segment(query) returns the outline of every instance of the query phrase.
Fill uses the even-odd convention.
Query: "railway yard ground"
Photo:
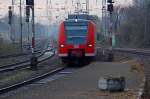
[[[48,66],[52,64],[52,62],[46,61],[43,62],[39,63],[38,68],[38,70],[34,71],[30,69],[30,65],[27,65],[26,68],[18,69],[11,71],[11,70],[7,72],[1,73],[0,78],[0,87],[3,88],[1,87],[6,87],[12,85],[16,83],[19,83],[20,82],[36,76],[41,75],[41,74],[46,72],[47,71],[57,68],[57,67],[60,62],[59,61],[56,63],[52,65],[57,65],[55,66]],[[50,52],[48,55],[44,55],[40,57],[40,60],[44,59],[52,55],[51,54]],[[54,58],[50,61],[54,61],[56,58],[57,57],[52,57]]]
[[[23,55],[21,56],[14,57],[6,58],[1,58],[0,61],[0,67],[14,63],[12,64],[17,63],[27,60],[29,60],[31,56],[32,55]]]
[[[97,55],[97,59],[93,62],[85,66],[81,66],[79,67],[75,66],[71,66],[67,67],[67,70],[61,71],[49,77],[44,79],[19,88],[4,94],[0,94],[0,99],[138,99],[139,96],[140,98],[143,92],[144,92],[145,76],[147,68],[149,67],[148,58],[147,58],[140,56],[133,55],[121,53],[115,53],[115,58],[113,62],[100,61],[99,55],[98,57]],[[62,64],[56,54],[54,57],[44,62],[39,64],[38,69],[39,70],[34,71],[27,69],[17,70],[12,72],[6,73],[2,73],[0,77],[1,86],[0,84],[1,88],[17,83],[31,78],[45,73],[46,72],[53,70],[60,67],[66,66],[66,64]],[[98,87],[98,82],[99,78],[104,76],[124,76],[126,79],[126,87],[124,92],[113,92],[101,91]],[[149,92],[146,90],[147,93],[143,94],[145,95]],[[147,78],[149,76],[146,76],[146,80]],[[148,98],[143,98],[146,99]]]
[[[0,99],[150,99],[150,24],[150,0],[17,0],[0,0],[0,75]]]

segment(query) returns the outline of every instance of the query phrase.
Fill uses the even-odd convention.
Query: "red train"
[[[68,19],[62,22],[61,23],[59,28],[58,41],[58,54],[60,58],[61,58],[63,62],[74,62],[74,61],[78,62],[82,62],[83,60],[88,61],[92,59],[95,55],[95,25],[91,20],[79,19]]]

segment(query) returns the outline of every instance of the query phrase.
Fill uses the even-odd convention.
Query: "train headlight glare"
[[[90,44],[87,46],[92,47],[92,45]]]
[[[75,22],[78,22],[78,19],[75,19]]]
[[[62,45],[61,43],[60,47],[64,47],[63,43]]]

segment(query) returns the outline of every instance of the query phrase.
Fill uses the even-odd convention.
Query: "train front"
[[[80,19],[70,19],[61,23],[59,32],[58,43],[58,53],[61,58],[63,62],[79,62],[79,63],[83,61],[83,60],[88,61],[92,59],[95,55],[94,46],[94,30],[95,32],[94,23],[92,21]]]

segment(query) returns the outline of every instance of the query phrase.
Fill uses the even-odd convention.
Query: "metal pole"
[[[76,11],[77,9],[77,14],[79,14],[79,1],[77,1],[77,8]]]
[[[105,15],[106,11],[106,0],[102,0],[102,21],[103,25],[102,23],[103,27],[102,25],[103,29],[103,35],[106,36],[106,18],[105,20],[106,14]]]
[[[108,26],[107,15],[107,11],[106,4],[106,0],[102,0],[102,24],[103,32],[104,40],[107,40],[108,35],[107,31],[108,32],[107,26],[108,28],[107,24]]]
[[[14,0],[12,0],[12,10],[14,13]]]
[[[35,54],[35,20],[34,13],[35,15],[34,10],[34,5],[30,8],[32,8],[32,46],[31,50],[32,50],[31,63],[31,69],[33,70],[37,70],[37,65],[38,63],[37,62],[38,60]]]
[[[113,16],[111,12],[110,14],[110,36],[111,48],[112,46],[112,42],[113,30]]]
[[[20,0],[20,41],[21,51],[23,51],[23,47],[22,38],[22,31],[23,27],[22,20],[22,0]]]
[[[50,9],[49,5],[50,7],[49,2],[49,0],[47,0],[47,12],[48,24],[49,27],[49,21],[50,21],[49,16],[50,18],[49,14],[49,10],[50,12],[49,7]],[[47,29],[47,38],[48,36],[49,28],[48,26]]]
[[[47,30],[46,37],[45,37],[48,44],[48,39],[47,39],[49,35],[48,36],[49,30],[50,17],[49,15],[50,13],[49,14],[50,8],[49,10],[51,1],[47,0],[47,4],[46,2],[47,6],[46,4],[47,8],[47,13],[48,25]],[[45,45],[46,45],[46,44],[45,43]]]
[[[35,48],[35,24],[34,11],[34,6],[32,6],[32,54],[34,54]]]
[[[11,39],[13,43],[13,35],[12,37],[13,33],[12,35],[13,31],[13,26],[12,28],[13,24],[12,26],[13,22],[13,15],[14,9],[13,11],[14,7],[14,1],[12,0],[12,14],[11,25],[11,29],[10,34],[11,32],[10,36],[11,34]]]
[[[107,16],[107,12],[106,8],[107,10],[106,5],[106,0],[105,1],[105,13],[104,11],[105,15],[105,36],[107,39],[108,33],[108,25]]]
[[[88,15],[89,13],[89,0],[86,0],[86,9]]]
[[[144,26],[144,41],[147,45],[146,37],[147,33],[147,13],[148,15],[147,6],[147,0],[144,0],[144,3],[145,13]]]
[[[48,34],[50,30],[49,29],[51,21],[52,13],[51,11],[52,7],[52,1],[51,0],[47,0],[47,11],[48,23],[48,28],[47,26],[48,30],[47,37],[50,35]]]
[[[80,12],[80,6],[81,8],[80,4],[80,0],[77,0],[77,4],[76,2],[77,6],[76,11],[78,15]]]
[[[30,27],[29,22],[27,22],[28,28],[28,42],[30,45]]]

